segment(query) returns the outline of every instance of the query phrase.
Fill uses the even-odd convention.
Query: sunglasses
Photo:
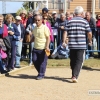
[[[44,18],[42,19],[47,20],[47,18]]]

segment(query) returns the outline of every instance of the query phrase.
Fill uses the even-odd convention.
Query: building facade
[[[93,0],[71,0],[71,2],[67,2],[67,0],[66,0],[66,4],[67,8],[66,11],[70,11],[72,14],[76,6],[82,6],[86,12],[87,11],[88,11],[92,13],[92,9],[93,5],[92,7],[93,3]],[[65,0],[49,0],[48,3],[48,7],[50,11],[56,10],[58,13],[64,12],[64,4],[65,3],[61,2]],[[95,0],[95,5],[94,3],[95,7],[95,12],[96,14],[100,12],[100,0]],[[41,8],[43,8],[43,5],[41,5]]]

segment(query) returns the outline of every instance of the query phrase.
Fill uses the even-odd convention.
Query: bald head
[[[68,12],[70,11],[66,12],[66,17],[70,17],[70,12]]]
[[[38,27],[42,25],[42,16],[40,15],[36,15],[35,18],[35,22],[37,26]]]
[[[85,15],[86,19],[89,20],[90,20],[91,16],[91,13],[90,12],[86,12]]]

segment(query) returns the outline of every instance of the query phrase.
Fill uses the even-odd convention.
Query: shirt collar
[[[39,27],[35,26],[40,29],[41,27],[42,29],[43,24]]]

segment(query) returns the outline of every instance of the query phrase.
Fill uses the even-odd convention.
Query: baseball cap
[[[58,12],[54,11],[53,10],[52,14],[56,14]]]
[[[16,16],[16,18],[14,19],[18,20],[22,20],[20,16]]]
[[[47,8],[43,8],[42,11],[43,12],[44,11],[48,12],[49,10]]]

